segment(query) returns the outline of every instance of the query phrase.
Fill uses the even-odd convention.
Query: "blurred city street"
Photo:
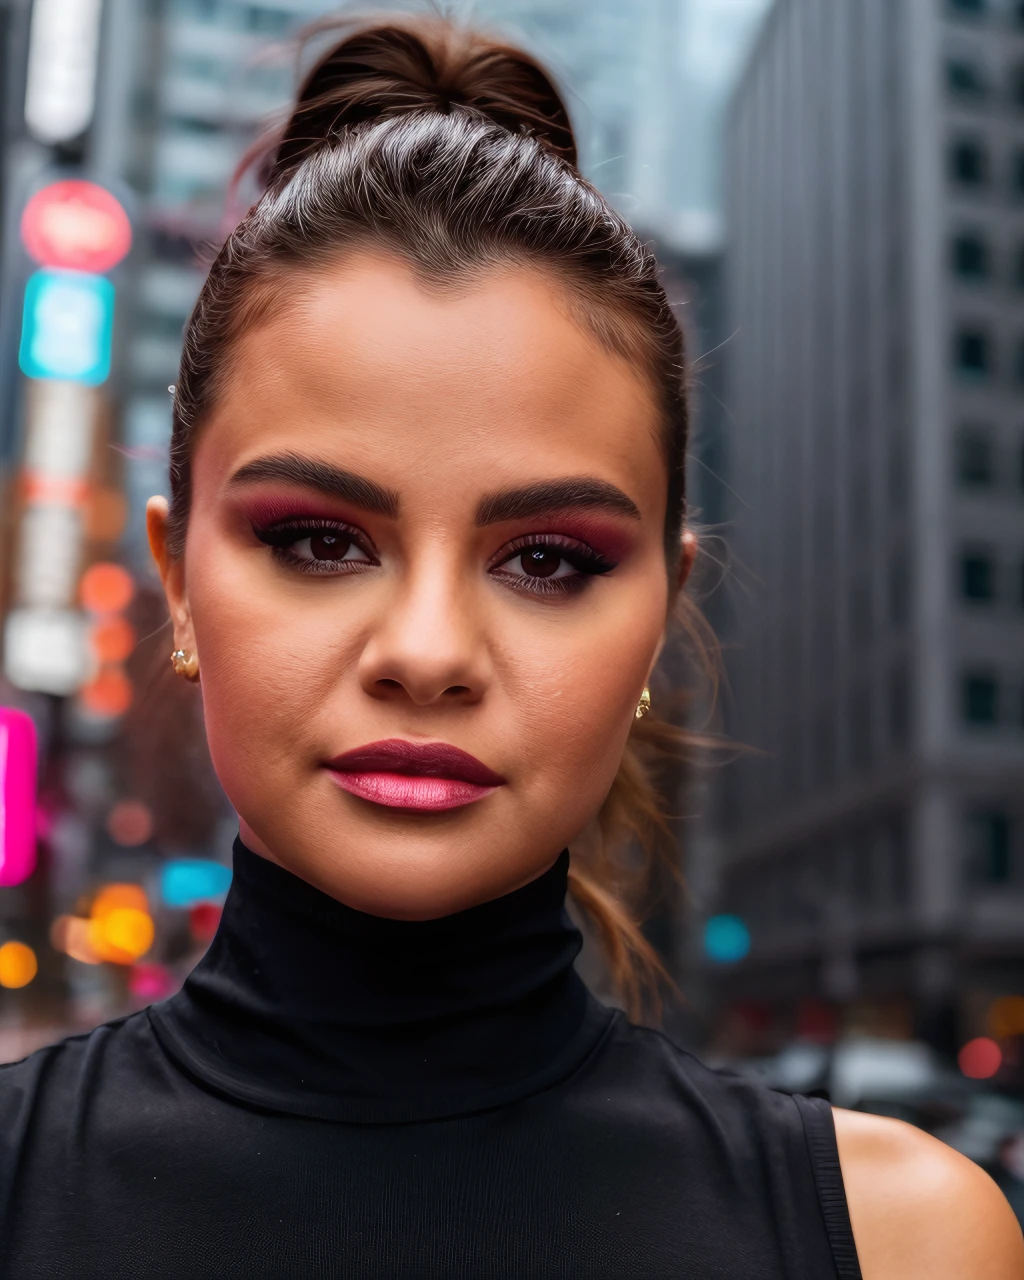
[[[665,1022],[697,1054],[785,1089],[911,1121],[988,1168],[1024,1219],[1024,1],[1006,0],[484,0],[453,8],[526,44],[561,79],[582,140],[582,169],[654,246],[688,337],[694,417],[689,474],[692,518],[705,543],[695,591],[722,645],[725,678],[709,725],[731,748],[671,781],[684,892],[653,916],[649,931],[682,991]],[[217,930],[237,823],[210,768],[194,693],[171,674],[171,630],[145,536],[145,500],[167,492],[168,439],[183,327],[217,247],[255,193],[231,177],[245,150],[288,104],[299,72],[296,32],[336,7],[307,0],[0,0],[0,1063],[164,997],[178,988]]]

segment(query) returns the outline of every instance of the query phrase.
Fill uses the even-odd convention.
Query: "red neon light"
[[[132,240],[131,226],[126,212],[114,196],[98,185],[81,180],[70,179],[53,183],[35,194],[25,206],[21,220],[21,237],[26,249],[33,259],[43,266],[101,274],[115,267],[129,252]]]
[[[26,503],[37,505],[55,505],[65,507],[78,507],[84,505],[89,495],[89,487],[86,481],[72,477],[47,475],[39,472],[24,472],[22,476],[22,490]]]

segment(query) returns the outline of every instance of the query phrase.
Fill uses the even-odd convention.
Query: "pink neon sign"
[[[34,869],[36,861],[35,819],[36,797],[37,744],[34,722],[27,714],[10,707],[0,707],[0,886],[16,885],[27,879]]]

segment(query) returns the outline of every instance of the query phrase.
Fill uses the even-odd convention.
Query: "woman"
[[[0,1237],[5,1276],[733,1277],[1002,1280],[1024,1275],[1021,1237],[1001,1195],[976,1167],[918,1131],[721,1076],[591,998],[572,968],[580,938],[563,911],[567,879],[621,963],[644,952],[613,890],[564,853],[608,807],[644,801],[637,754],[651,673],[695,551],[684,525],[681,337],[647,250],[577,171],[568,114],[544,73],[524,55],[438,21],[397,21],[351,32],[314,68],[266,167],[267,190],[221,249],[189,323],[175,400],[170,502],[152,500],[148,526],[173,621],[175,670],[200,684],[211,758],[241,821],[234,880],[218,937],[182,992],[165,1003],[44,1051],[0,1073]]]

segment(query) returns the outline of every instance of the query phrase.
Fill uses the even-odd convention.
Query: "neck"
[[[573,968],[582,940],[565,912],[568,853],[542,876],[507,896],[438,920],[407,922],[372,917],[343,905],[235,841],[233,880],[218,935],[180,994],[151,1011],[161,1041],[187,1067],[213,1086],[257,1105],[325,1118],[369,1120],[427,1119],[482,1109],[528,1095],[571,1073],[596,1044],[608,1022],[608,1012],[594,1002]]]

